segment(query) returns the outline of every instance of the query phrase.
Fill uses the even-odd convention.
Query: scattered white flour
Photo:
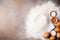
[[[31,10],[30,10],[26,20],[26,31],[27,37],[31,37],[39,39],[37,38],[41,39],[40,38],[43,40],[45,40],[43,36],[44,32],[48,31],[49,33],[54,27],[54,26],[50,21],[51,16],[50,18],[50,12],[54,10],[58,12],[59,9],[54,5],[56,4],[53,4],[53,3],[49,1],[50,2],[45,3],[41,5],[36,5],[36,7],[35,8],[31,8]]]

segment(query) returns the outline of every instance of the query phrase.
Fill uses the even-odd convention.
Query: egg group
[[[60,40],[60,20],[57,19],[56,16],[54,17],[52,17],[51,21],[55,27],[52,31],[48,32],[47,31],[44,35],[45,38],[49,38],[49,40],[54,40],[59,39]],[[51,11],[54,12],[56,11]]]
[[[58,27],[54,28],[51,32],[48,32],[44,33],[44,37],[47,38],[49,38],[49,40],[56,40],[58,37],[60,40],[60,27]]]

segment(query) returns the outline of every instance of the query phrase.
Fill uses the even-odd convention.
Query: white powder
[[[51,11],[55,10],[55,11],[59,12],[57,11],[58,9],[53,3],[49,1],[50,2],[45,3],[41,5],[36,5],[36,7],[35,8],[31,8],[31,11],[30,9],[29,13],[27,17],[26,24],[26,31],[27,37],[33,37],[39,39],[37,38],[42,38],[40,39],[45,40],[43,37],[44,32],[48,31],[49,32],[55,27],[53,25],[50,21],[50,16],[49,16]]]

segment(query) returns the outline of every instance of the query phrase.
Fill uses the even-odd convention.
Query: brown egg
[[[57,38],[60,38],[60,33],[57,33]]]
[[[49,32],[45,32],[43,36],[46,38],[49,38],[50,34]]]
[[[54,17],[51,19],[52,23],[56,24],[58,21],[56,17]]]
[[[57,38],[55,36],[51,36],[49,40],[55,40]]]
[[[56,28],[54,29],[56,32],[60,32],[60,28]]]
[[[60,25],[60,21],[58,21],[56,25],[58,28]]]

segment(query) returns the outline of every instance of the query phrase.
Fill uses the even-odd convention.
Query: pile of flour
[[[48,32],[46,31],[50,32],[54,27],[55,26],[51,23],[50,18],[51,20],[50,13],[50,12],[54,10],[55,11],[59,13],[59,8],[56,7],[55,4],[54,4],[50,1],[47,2],[41,5],[36,5],[36,7],[32,8],[31,9],[28,14],[27,17],[25,24],[26,22],[26,34],[28,38],[33,37],[33,38],[45,40],[43,36],[44,32]]]

